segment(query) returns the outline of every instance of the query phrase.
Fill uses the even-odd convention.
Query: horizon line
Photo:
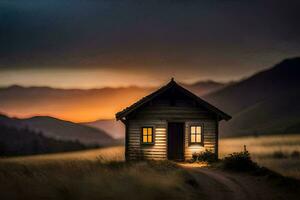
[[[116,89],[135,88],[156,88],[166,83],[167,82],[163,82],[160,84],[156,84],[142,85],[132,84],[124,86],[108,86],[110,85],[105,86],[101,86],[97,87],[98,86],[92,87],[71,87],[73,86],[67,87],[54,86],[46,85],[34,85],[18,84],[18,83],[6,85],[5,84],[3,85],[0,84],[0,89],[5,89],[15,87],[26,88],[45,88],[52,89],[71,90],[91,90],[110,89]],[[237,80],[221,81],[217,81],[212,79],[208,79],[195,81],[191,83],[179,81],[175,80],[177,79],[174,80],[180,84],[187,85],[194,85],[200,83],[213,83],[226,84],[238,81],[245,79],[243,78]]]

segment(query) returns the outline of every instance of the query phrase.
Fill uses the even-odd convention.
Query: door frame
[[[183,139],[182,144],[183,142],[183,147],[182,152],[183,156],[182,160],[180,159],[181,160],[176,160],[174,161],[184,161],[185,159],[185,150],[186,140],[185,142],[186,138],[186,123],[185,121],[177,120],[172,120],[168,121],[167,119],[166,124],[167,122],[166,131],[167,136],[166,139],[166,151],[167,157],[166,155],[167,160],[171,160],[169,158],[169,148],[168,150],[169,146],[169,123],[181,123],[183,127]]]

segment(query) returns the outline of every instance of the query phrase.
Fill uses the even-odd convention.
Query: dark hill
[[[300,58],[294,58],[290,59],[287,59],[267,70],[258,73],[249,78],[228,86],[222,89],[212,93],[204,97],[207,100],[232,115],[233,119],[228,123],[224,124],[223,130],[223,136],[235,136],[240,135],[263,134],[286,133],[300,133],[300,129],[298,129],[300,121],[300,106],[298,103],[300,100]]]
[[[76,122],[88,121],[92,121],[100,119],[107,119],[114,118],[114,113],[130,105],[139,99],[156,89],[152,87],[135,87],[113,88],[108,88],[90,89],[86,90],[82,89],[59,89],[47,87],[24,87],[15,85],[13,86],[0,88],[0,111],[10,115],[22,117],[37,115],[44,116],[54,116],[58,118]],[[220,88],[224,84],[210,81],[206,81],[204,82],[199,82],[190,85],[186,84],[185,86],[189,88],[199,95],[203,95]]]
[[[207,81],[201,81],[191,84],[180,84],[182,85],[193,92],[194,93],[198,95],[198,96],[202,96],[216,91],[222,88],[228,84],[229,83],[222,83],[209,80]]]
[[[40,132],[47,137],[65,141],[79,141],[84,144],[97,144],[102,146],[105,145],[109,145],[113,143],[113,139],[102,130],[90,127],[84,125],[62,120],[51,117],[45,116],[40,116],[24,119],[10,118],[4,115],[0,115],[0,124],[10,127],[13,127],[18,129],[27,128],[35,132]]]
[[[92,127],[103,130],[109,134],[112,137],[116,139],[120,139],[125,137],[125,128],[123,123],[114,119],[110,120],[99,120],[91,122],[85,123],[83,123],[84,125]]]
[[[62,141],[51,138],[48,138],[39,133],[34,132],[26,128],[19,128],[11,127],[0,124],[0,156],[7,156],[26,155],[30,155],[48,153],[62,152],[80,150],[86,149],[87,147],[77,141]]]

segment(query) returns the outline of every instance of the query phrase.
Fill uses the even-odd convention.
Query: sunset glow
[[[2,112],[11,116],[25,118],[35,116],[51,116],[56,118],[78,122],[86,122],[101,119],[112,119],[115,117],[115,113],[130,105],[153,90],[152,88],[146,89],[131,87],[128,88],[91,90],[68,90],[68,93],[62,93],[66,90],[62,90],[58,91],[51,88],[49,92],[41,93],[38,88],[34,90],[33,88],[30,96],[24,96],[22,91],[26,92],[26,89],[19,88],[15,88],[17,93],[12,95],[21,95],[20,98],[14,98],[7,102],[0,102],[1,112]],[[9,91],[6,95],[11,95]]]
[[[142,200],[172,199],[177,200],[222,199],[235,200],[278,199],[299,200],[300,194],[300,25],[300,0],[262,0],[256,1],[226,0],[0,0],[0,200],[37,199],[92,200],[97,199],[124,200]]]

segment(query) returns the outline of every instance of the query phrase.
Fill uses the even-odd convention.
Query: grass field
[[[199,192],[192,183],[195,181],[187,172],[171,162],[165,161],[129,163],[124,163],[124,147],[119,146],[100,149],[66,153],[31,156],[17,157],[0,159],[0,199],[4,200],[9,199],[31,200],[36,199],[58,199],[67,200],[104,199],[117,200],[126,198],[134,200],[139,199],[149,200],[156,199],[196,199]]]
[[[221,158],[233,152],[242,151],[245,144],[247,149],[251,154],[252,158],[261,165],[269,168],[284,175],[294,177],[300,179],[300,156],[291,156],[296,152],[300,152],[300,135],[291,135],[279,136],[273,136],[249,137],[233,138],[221,139],[219,147]],[[124,147],[118,146],[120,147],[111,147],[100,149],[66,153],[43,155],[34,156],[16,157],[4,159],[0,159],[1,162],[35,163],[59,161],[86,160],[93,161],[97,160],[108,161],[120,161],[124,160]]]
[[[242,151],[244,147],[242,146],[246,145],[247,149],[251,154],[253,160],[257,162],[259,165],[264,166],[283,175],[293,177],[300,179],[300,135],[286,135],[282,136],[278,135],[269,135],[271,136],[249,137],[234,138],[220,139],[220,157],[222,158],[230,153],[235,152]]]
[[[120,146],[100,149],[66,153],[6,158],[0,159],[0,199],[66,199],[70,199],[74,200],[79,199],[123,199],[125,195],[127,199],[136,199],[196,199],[199,195],[203,196],[195,184],[195,180],[186,171],[167,161],[155,162],[124,163],[124,147]],[[300,157],[292,156],[293,152],[300,151],[300,136],[294,135],[289,135],[285,136],[277,136],[251,137],[223,139],[220,142],[220,156],[223,157],[228,154],[233,152],[242,151],[244,145],[246,145],[254,160],[258,162],[261,166],[265,166],[284,175],[300,178]]]
[[[115,146],[113,147],[109,147],[91,150],[79,151],[62,153],[48,154],[39,155],[27,156],[21,156],[8,158],[0,159],[0,161],[5,162],[11,162],[32,163],[48,162],[61,161],[65,161],[84,160],[93,161],[97,160],[106,161],[124,161],[124,147],[122,146]]]

